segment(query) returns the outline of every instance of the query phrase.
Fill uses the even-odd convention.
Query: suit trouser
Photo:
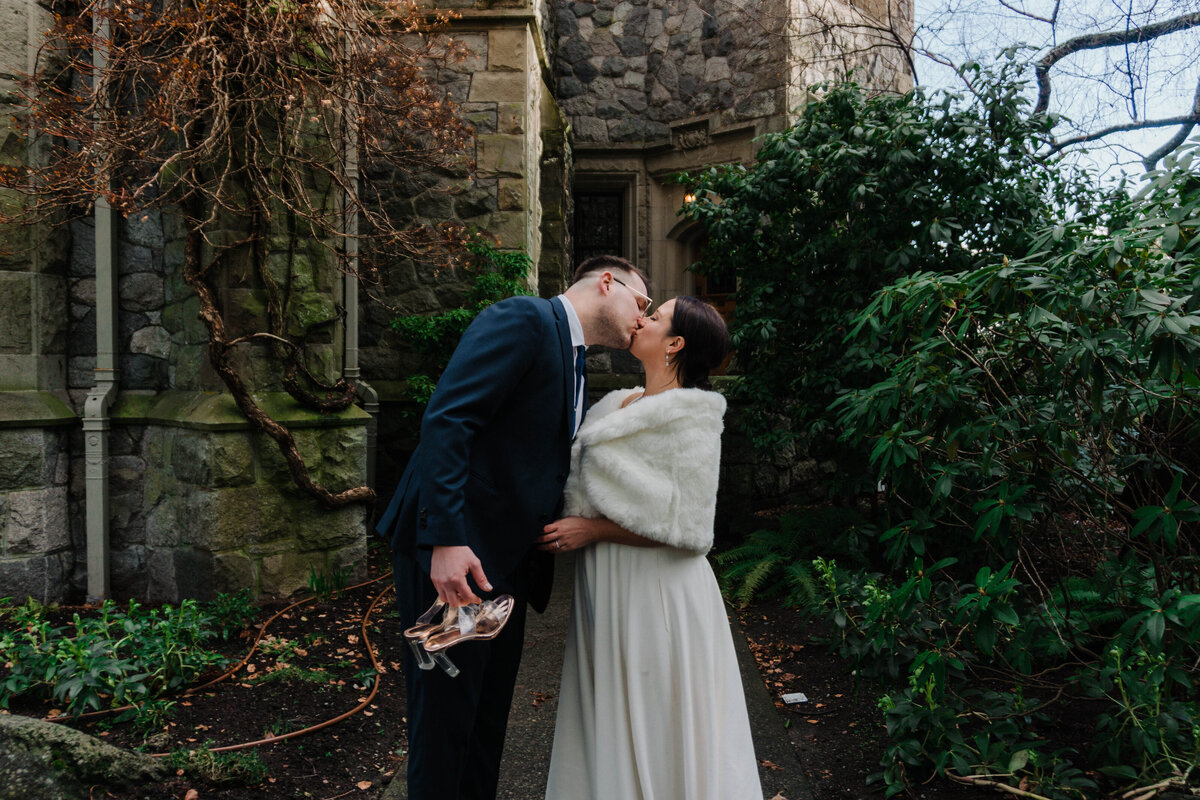
[[[495,797],[508,717],[523,645],[527,603],[522,569],[517,569],[512,577],[498,580],[489,574],[496,595],[511,594],[516,599],[508,623],[496,638],[487,642],[468,641],[444,651],[460,670],[458,677],[450,678],[442,669],[420,670],[410,649],[405,645],[403,662],[406,677],[408,734],[408,800],[491,800]],[[413,559],[403,554],[393,553],[398,610],[402,626],[408,628],[436,600],[437,594],[428,576]]]

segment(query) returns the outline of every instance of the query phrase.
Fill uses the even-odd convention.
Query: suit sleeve
[[[417,537],[418,547],[468,544],[464,515],[464,499],[473,441],[511,394],[534,362],[541,339],[546,335],[545,324],[535,305],[529,302],[502,302],[486,308],[465,332],[438,384],[422,421],[421,436],[423,455]]]

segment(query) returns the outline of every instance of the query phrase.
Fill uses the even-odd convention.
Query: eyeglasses
[[[631,287],[617,277],[613,276],[614,281],[628,289],[637,299],[638,304],[641,314],[644,316],[648,314],[653,302],[652,298]]]

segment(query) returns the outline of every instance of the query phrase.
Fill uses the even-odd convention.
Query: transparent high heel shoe
[[[465,641],[488,640],[495,638],[503,629],[512,613],[515,601],[511,595],[501,595],[493,600],[489,600],[477,605],[466,606],[459,609],[459,625],[433,632],[423,639],[422,646],[428,655],[435,657],[450,647]],[[464,617],[470,617],[470,623],[464,622]]]
[[[419,668],[423,670],[433,669],[435,665],[434,661],[424,649],[422,645],[425,639],[448,624],[447,615],[448,606],[439,599],[434,602],[416,621],[414,625],[404,631],[404,638],[413,653]]]

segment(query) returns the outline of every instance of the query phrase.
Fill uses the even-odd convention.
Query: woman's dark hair
[[[680,296],[675,298],[671,322],[671,334],[683,337],[685,341],[684,347],[675,356],[674,364],[682,386],[686,388],[711,388],[708,380],[709,372],[720,364],[728,352],[730,341],[726,324],[714,307],[694,297]]]

